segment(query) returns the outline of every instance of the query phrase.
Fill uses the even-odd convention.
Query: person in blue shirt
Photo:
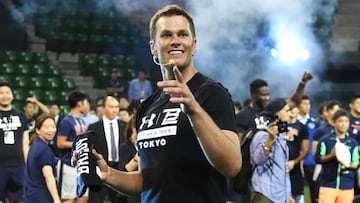
[[[289,203],[291,194],[291,187],[288,164],[289,156],[289,151],[286,138],[286,131],[278,127],[277,123],[282,122],[286,123],[290,121],[290,108],[285,99],[277,98],[268,102],[264,108],[265,117],[270,119],[263,119],[268,121],[269,123],[263,124],[266,126],[263,127],[266,131],[261,130],[255,134],[250,146],[251,162],[254,169],[251,181],[252,192],[250,203],[270,203],[274,202],[285,203]]]
[[[28,153],[27,158],[25,169],[25,195],[24,202],[27,203],[39,202],[46,203],[61,203],[60,198],[58,193],[55,179],[56,169],[56,158],[52,150],[48,144],[54,137],[56,132],[55,119],[49,114],[43,114],[37,118],[35,122],[34,134],[30,141],[30,148]]]
[[[318,145],[315,158],[317,162],[322,164],[322,168],[319,179],[320,186],[319,193],[319,203],[351,203],[354,199],[354,185],[356,177],[355,172],[359,164],[359,153],[358,144],[356,140],[349,136],[348,131],[350,122],[348,112],[340,108],[333,116],[334,130],[329,134],[321,138]],[[343,143],[350,152],[351,158],[350,163],[341,163],[336,151],[340,148],[335,147],[338,142]],[[340,156],[344,157],[344,153]]]
[[[128,98],[129,102],[140,99],[145,99],[150,96],[153,92],[152,91],[152,87],[150,81],[146,79],[146,73],[144,70],[140,70],[138,73],[138,77],[130,81],[128,93]]]

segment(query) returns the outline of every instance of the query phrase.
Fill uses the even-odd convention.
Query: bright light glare
[[[309,51],[304,48],[301,43],[299,39],[293,36],[282,36],[278,41],[275,47],[270,50],[270,52],[273,57],[277,57],[283,63],[289,64],[293,64],[297,62],[298,61],[305,61],[309,59],[310,55]]]

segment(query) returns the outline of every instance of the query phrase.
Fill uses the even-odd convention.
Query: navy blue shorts
[[[19,167],[1,168],[0,169],[0,200],[7,198],[14,200],[22,200],[23,198],[24,178],[24,166]]]

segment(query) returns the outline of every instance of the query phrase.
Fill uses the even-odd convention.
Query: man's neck
[[[346,132],[342,133],[344,132],[340,132],[336,131],[336,135],[337,137],[342,139],[346,137]]]
[[[12,109],[12,105],[10,104],[8,105],[0,105],[0,111],[10,111]]]
[[[78,118],[80,117],[81,113],[79,110],[75,109],[71,109],[70,113],[73,117]]]
[[[308,113],[304,112],[299,112],[299,114],[298,115],[302,118],[306,118],[306,117]]]
[[[355,118],[360,118],[360,113],[357,112],[353,110],[350,111],[351,116],[353,116]]]

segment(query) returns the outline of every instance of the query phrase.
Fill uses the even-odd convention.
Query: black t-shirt
[[[138,151],[141,158],[141,169],[143,176],[143,191],[141,196],[142,202],[151,203],[185,202],[189,203],[194,202],[214,203],[225,202],[226,188],[226,178],[214,169],[208,161],[202,150],[198,140],[192,128],[188,117],[182,112],[179,104],[174,104],[169,102],[169,96],[158,90],[141,104],[138,112],[136,125],[138,130],[138,137],[137,141]],[[222,129],[230,130],[235,132],[234,111],[231,96],[222,85],[213,81],[198,72],[187,84],[198,102],[202,107],[212,118],[217,125]]]
[[[325,125],[324,125],[316,129],[314,133],[313,140],[318,141],[320,140],[320,138],[326,135],[332,134],[331,133],[331,132],[334,128],[334,127],[328,124],[327,124]]]
[[[27,128],[26,123],[26,118],[24,114],[14,109],[9,110],[11,111],[0,111],[0,167],[15,167],[22,166],[24,163],[23,149],[22,145],[23,133]]]
[[[236,115],[236,122],[237,132],[239,133],[243,133],[247,130],[253,127],[256,127],[255,118],[256,118],[258,113],[255,111],[256,110],[249,105],[248,105]]]

